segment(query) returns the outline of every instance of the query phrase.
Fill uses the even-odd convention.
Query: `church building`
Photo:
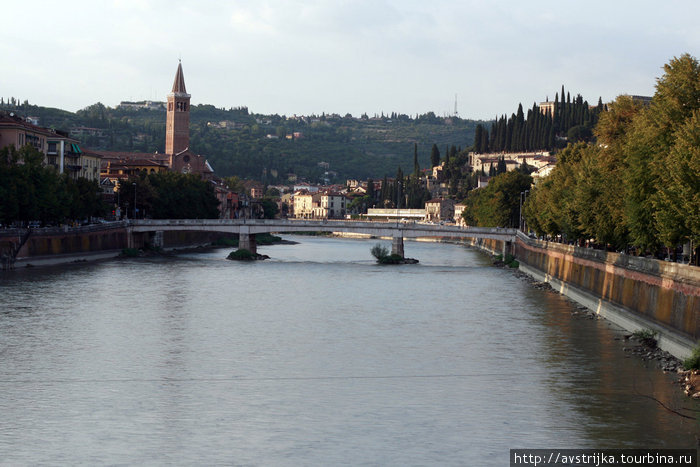
[[[168,164],[171,170],[183,173],[197,173],[205,179],[211,179],[213,175],[213,170],[204,156],[195,154],[189,149],[190,95],[186,90],[184,76],[181,63],[179,62],[171,93],[167,97],[166,137],[165,146],[165,152],[168,158]]]

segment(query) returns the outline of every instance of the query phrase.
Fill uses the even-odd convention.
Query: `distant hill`
[[[210,105],[191,106],[190,141],[192,150],[206,156],[219,176],[237,175],[242,178],[256,179],[272,184],[287,182],[289,173],[313,182],[320,181],[341,182],[349,178],[377,178],[394,174],[399,166],[409,170],[413,168],[414,143],[418,144],[419,163],[423,168],[429,165],[431,147],[434,143],[442,150],[450,144],[465,149],[473,144],[476,125],[481,122],[456,118],[437,117],[432,112],[414,117],[397,114],[356,118],[351,116],[327,115],[304,117],[250,114],[247,108],[220,109]],[[166,110],[104,107],[100,102],[74,113],[62,110],[2,100],[0,109],[38,118],[40,125],[71,132],[84,146],[97,149],[148,152],[164,152]]]

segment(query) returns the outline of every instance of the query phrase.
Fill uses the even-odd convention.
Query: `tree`
[[[436,144],[432,144],[430,159],[431,163],[431,167],[439,166],[440,164],[440,152]]]
[[[478,124],[475,130],[474,142],[473,143],[474,152],[481,153],[485,152],[482,146],[483,135],[485,131],[482,125]]]
[[[517,227],[519,223],[521,193],[530,189],[532,182],[531,177],[518,171],[511,171],[499,175],[492,178],[487,187],[470,191],[465,201],[466,207],[463,216],[467,224],[485,227]]]
[[[373,208],[375,204],[376,196],[374,184],[374,180],[370,178],[370,179],[367,180],[367,188],[366,195],[368,198],[368,202],[367,207],[369,208]]]
[[[274,219],[277,215],[279,211],[279,208],[276,202],[272,198],[266,197],[261,202],[263,210],[263,214],[265,219]]]
[[[418,161],[418,147],[417,143],[414,143],[414,158],[413,162],[414,170],[414,176],[418,178],[420,171],[420,167]]]

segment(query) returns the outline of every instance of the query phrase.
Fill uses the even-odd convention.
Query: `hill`
[[[436,143],[440,148],[450,145],[466,148],[472,144],[477,121],[437,117],[432,112],[414,117],[396,114],[355,118],[350,115],[329,115],[298,117],[252,114],[245,107],[224,109],[209,105],[191,106],[190,119],[190,141],[192,150],[207,157],[217,174],[222,177],[235,175],[241,178],[256,179],[272,184],[287,182],[290,174],[311,181],[341,182],[350,178],[378,178],[395,173],[398,165],[408,169],[413,167],[414,144],[418,145],[419,163],[423,168],[429,165],[431,146]],[[111,108],[98,103],[74,113],[63,110],[32,105],[26,101],[20,104],[13,99],[9,102],[0,101],[0,109],[38,118],[40,125],[69,132],[81,141],[84,146],[96,149],[147,152],[164,151],[166,113],[164,109]]]

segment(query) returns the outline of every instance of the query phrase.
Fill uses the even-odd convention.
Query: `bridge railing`
[[[446,225],[416,222],[387,222],[321,219],[317,220],[299,219],[176,219],[166,220],[138,219],[129,221],[129,224],[135,227],[151,227],[155,228],[185,226],[190,230],[194,227],[238,226],[267,227],[272,231],[284,231],[288,228],[292,231],[302,228],[307,229],[316,229],[326,231],[354,231],[358,232],[367,231],[385,230],[395,232],[402,232],[408,237],[420,236],[420,232],[427,236],[438,236],[442,233],[449,234],[458,234],[468,236],[487,236],[510,237],[515,238],[517,229],[493,227],[469,227],[450,224]]]

